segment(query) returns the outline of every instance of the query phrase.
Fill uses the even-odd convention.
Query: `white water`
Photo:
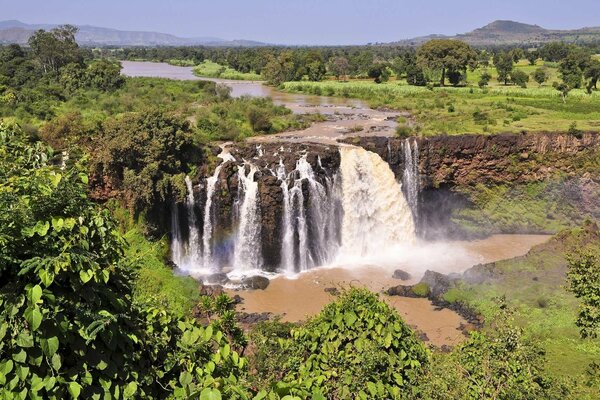
[[[414,243],[416,239],[414,225],[410,209],[402,192],[401,184],[397,182],[388,164],[376,154],[359,148],[349,147],[341,147],[342,202],[344,213],[342,228],[342,244],[336,262],[346,264],[367,263],[384,258],[392,262],[398,252],[408,244]]]
[[[239,183],[238,192],[238,199],[239,209],[237,233],[234,250],[234,257],[233,274],[237,276],[243,276],[261,269],[262,264],[261,249],[261,224],[258,197],[258,182],[255,181],[255,175],[257,171],[257,167],[250,163],[248,173],[246,173],[246,163],[238,167],[238,179]]]
[[[205,269],[209,269],[216,270],[217,268],[214,263],[212,256],[213,251],[212,248],[212,236],[214,231],[212,214],[213,202],[213,198],[217,181],[223,165],[226,161],[236,161],[223,145],[222,151],[217,157],[223,161],[216,168],[212,176],[207,178],[206,201],[204,214],[203,235],[203,265]]]
[[[189,233],[187,251],[186,257],[181,261],[185,269],[193,269],[199,266],[202,258],[201,253],[199,230],[195,210],[194,211],[195,201],[193,187],[191,179],[187,176],[185,178],[185,182],[187,190],[186,205],[189,224]]]
[[[281,242],[279,271],[289,276],[318,266],[331,265],[356,265],[394,263],[403,258],[415,240],[415,229],[410,207],[402,191],[402,184],[397,182],[388,164],[374,153],[356,147],[340,147],[341,163],[338,173],[325,175],[319,159],[315,171],[305,155],[297,160],[294,170],[287,173],[282,160],[272,173],[279,179],[282,192]],[[241,277],[263,272],[261,219],[256,164],[245,162],[237,168],[238,187],[237,198],[233,206],[233,240],[231,262],[221,266],[214,256],[214,198],[222,165],[218,166],[212,176],[206,179],[206,199],[202,233],[198,229],[196,218],[193,211],[195,199],[191,179],[185,178],[188,189],[186,205],[190,235],[187,242],[182,241],[178,223],[177,207],[173,209],[173,236],[172,251],[173,261],[181,268],[191,273],[203,274],[229,269],[231,278]],[[413,168],[416,150],[410,144],[412,164],[407,163],[407,168]],[[230,154],[223,152],[218,156],[224,160],[232,159]],[[415,170],[411,169],[406,185],[410,185]]]
[[[419,159],[418,144],[416,140],[408,138],[402,143],[405,164],[402,181],[406,195],[407,201],[413,214],[413,218],[415,222],[418,220],[418,209],[419,205],[418,202],[420,186],[419,167]]]

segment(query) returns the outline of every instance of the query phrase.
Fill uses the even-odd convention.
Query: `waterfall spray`
[[[404,156],[404,168],[402,181],[407,201],[412,212],[414,223],[416,224],[418,220],[419,197],[420,181],[419,173],[418,144],[414,138],[411,145],[411,139],[407,138],[402,144]]]

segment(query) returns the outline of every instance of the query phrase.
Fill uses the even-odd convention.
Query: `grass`
[[[134,300],[142,302],[149,302],[169,310],[179,316],[189,316],[199,300],[200,294],[197,281],[189,277],[175,275],[173,269],[166,263],[169,258],[168,239],[164,237],[158,240],[151,240],[146,237],[143,228],[143,221],[133,221],[130,213],[113,200],[109,202],[108,206],[117,220],[128,245],[125,252],[125,258],[137,272],[134,288]]]
[[[198,76],[236,80],[261,80],[261,75],[254,73],[246,73],[240,72],[234,69],[205,59],[201,64],[197,65],[193,69],[194,74]]]
[[[558,79],[556,68],[548,68],[551,79],[540,88],[532,79],[527,88],[521,88],[513,85],[505,86],[493,78],[488,88],[482,89],[476,86],[480,70],[468,74],[467,87],[436,87],[432,88],[412,86],[401,80],[395,80],[380,84],[364,80],[355,80],[348,82],[331,81],[317,82],[288,82],[282,85],[285,91],[310,94],[365,99],[373,107],[387,107],[410,112],[417,122],[416,131],[425,135],[475,133],[519,132],[524,131],[567,131],[572,121],[577,121],[579,130],[600,131],[600,92],[593,92],[590,96],[582,89],[572,90],[564,103],[558,91],[551,87],[551,82]],[[539,66],[520,65],[516,67],[530,73]],[[492,67],[487,70],[494,76],[498,75]]]
[[[547,354],[547,370],[554,377],[572,377],[582,374],[590,363],[600,358],[600,339],[581,339],[575,322],[579,301],[565,289],[566,253],[574,252],[585,246],[600,254],[600,245],[597,234],[590,233],[588,229],[578,228],[562,232],[546,243],[534,248],[528,255],[494,263],[492,268],[493,277],[480,284],[472,284],[462,283],[445,294],[444,299],[450,302],[460,302],[475,310],[488,319],[493,315],[496,307],[495,299],[504,295],[509,305],[516,311],[514,315],[516,323],[522,326],[526,335],[540,342]]]

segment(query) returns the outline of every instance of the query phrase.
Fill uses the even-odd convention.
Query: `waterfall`
[[[207,178],[206,191],[206,201],[204,209],[203,232],[203,265],[205,269],[217,270],[212,257],[213,250],[212,237],[214,228],[213,225],[213,200],[215,189],[223,164],[227,161],[236,161],[227,151],[225,147],[222,147],[222,151],[217,157],[223,161],[216,168],[212,176]]]
[[[186,265],[186,269],[196,269],[201,263],[201,252],[199,230],[195,210],[195,200],[192,182],[188,175],[185,178],[185,182],[187,190],[186,204],[189,226],[189,236],[187,250],[187,255],[186,260],[181,264]]]
[[[258,197],[258,182],[255,181],[255,175],[257,171],[257,167],[251,163],[246,174],[247,164],[245,163],[238,167],[238,222],[237,233],[234,250],[234,258],[233,272],[237,275],[243,275],[256,270],[260,269],[262,263],[261,250],[261,224]]]
[[[313,267],[328,262],[336,252],[338,247],[335,213],[333,194],[333,184],[331,179],[327,178],[325,185],[318,181],[305,153],[296,163],[295,169],[287,176],[281,160],[277,172],[277,177],[282,181],[283,203],[281,265],[280,270],[289,273],[305,271]],[[306,198],[304,190],[306,185],[308,198]],[[320,159],[317,164],[322,168]]]
[[[414,225],[410,209],[402,192],[401,184],[396,181],[395,177],[388,164],[376,154],[360,148],[348,147],[340,148],[341,156],[342,202],[344,213],[342,228],[342,244],[338,259],[343,260],[349,260],[377,258],[383,254],[392,252],[399,246],[413,243],[415,239]]]
[[[281,158],[276,173],[276,177],[281,181],[281,185],[283,197],[283,210],[282,227],[283,233],[282,237],[281,258],[281,263],[280,270],[289,273],[295,273],[294,252],[294,230],[291,213],[292,213],[292,205],[290,201],[290,195],[285,167]]]
[[[204,206],[197,204],[191,178],[185,177],[187,193],[183,207],[174,204],[172,211],[172,259],[181,269],[198,274],[225,271],[233,279],[258,273],[263,269],[262,217],[259,190],[260,173],[272,174],[277,177],[281,193],[280,242],[275,242],[279,249],[279,265],[269,266],[289,275],[327,264],[349,265],[394,261],[415,239],[415,225],[411,211],[418,198],[418,151],[416,142],[406,141],[403,146],[406,167],[402,182],[397,182],[388,164],[378,155],[360,148],[348,146],[339,147],[341,160],[338,172],[326,170],[318,156],[316,162],[309,161],[310,154],[306,153],[297,158],[293,171],[287,171],[282,157],[276,165],[264,165],[259,169],[260,162],[245,162],[237,164],[237,193],[231,206],[230,221],[225,221],[228,237],[219,239],[220,243],[215,240],[216,222],[223,219],[216,216],[218,193],[231,188],[218,186],[225,162],[236,160],[224,150],[218,155],[223,161],[206,180]],[[228,243],[230,249],[226,257],[217,257],[217,247],[223,249],[223,243]],[[184,210],[186,216],[188,235],[179,214]],[[204,210],[203,219],[198,221],[195,213],[198,208]]]
[[[176,265],[182,265],[185,261],[185,254],[186,248],[182,238],[181,232],[179,224],[179,212],[177,204],[173,204],[171,211],[171,257],[173,261]]]
[[[419,194],[420,185],[419,170],[419,161],[418,142],[413,138],[411,146],[411,139],[407,138],[402,144],[404,156],[404,169],[402,181],[407,201],[412,212],[414,222],[416,224],[418,220]]]

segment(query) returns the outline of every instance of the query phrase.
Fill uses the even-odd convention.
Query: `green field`
[[[548,68],[550,79],[541,87],[531,79],[527,88],[498,83],[495,68],[487,68],[492,77],[488,88],[480,89],[476,84],[481,73],[481,68],[467,74],[467,86],[457,87],[438,87],[412,86],[401,80],[391,80],[385,83],[377,84],[370,80],[352,80],[348,82],[333,81],[313,82],[287,82],[283,84],[283,90],[290,92],[365,99],[374,107],[386,107],[410,112],[414,116],[415,132],[427,135],[444,134],[516,132],[527,131],[567,131],[575,121],[577,129],[595,131],[600,130],[600,93],[596,91],[589,95],[582,89],[571,90],[564,103],[559,92],[552,87],[552,82],[559,80],[556,68]],[[530,73],[540,66],[531,66],[524,62],[520,62],[517,68]]]
[[[224,66],[208,60],[204,60],[201,64],[195,66],[193,70],[195,75],[203,77],[207,77],[236,80],[261,80],[261,75],[254,73],[242,73],[230,67]]]

